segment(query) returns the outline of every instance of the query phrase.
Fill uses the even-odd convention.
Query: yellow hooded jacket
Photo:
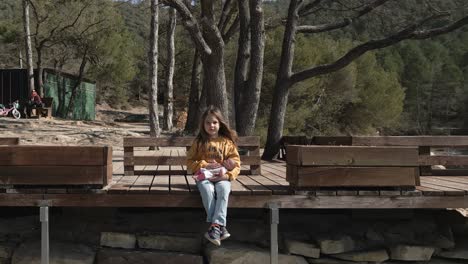
[[[230,159],[234,161],[235,165],[234,169],[231,170],[226,173],[228,176],[230,181],[235,180],[240,172],[240,157],[236,146],[230,139],[220,136],[216,138],[209,140],[205,147],[198,144],[197,140],[194,141],[192,145],[187,154],[187,165],[188,169],[192,174],[197,172],[201,168],[207,167],[209,161],[213,160],[217,162],[217,163],[221,163],[225,160]]]

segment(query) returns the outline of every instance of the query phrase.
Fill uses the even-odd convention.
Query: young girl
[[[229,194],[231,190],[231,181],[235,179],[240,171],[240,159],[235,142],[237,138],[235,131],[231,130],[226,122],[225,122],[219,109],[211,106],[202,115],[199,133],[191,147],[187,155],[187,165],[189,170],[194,174],[194,178],[201,195],[203,204],[207,214],[207,222],[211,223],[208,232],[204,235],[209,241],[218,246],[221,244],[221,240],[228,238],[230,235],[226,228],[226,222],[228,199]],[[217,170],[223,173],[214,173],[211,177],[199,180],[198,175],[208,170],[214,171],[222,167],[226,169]]]

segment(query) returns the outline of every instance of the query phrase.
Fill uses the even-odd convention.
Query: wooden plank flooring
[[[411,190],[385,189],[381,190],[375,189],[352,189],[348,188],[338,189],[304,189],[292,191],[286,179],[286,163],[282,161],[278,161],[268,162],[262,161],[262,175],[240,175],[235,182],[232,182],[232,195],[301,195],[306,194],[316,196],[414,196],[422,195],[425,196],[468,196],[468,176],[425,176],[421,177],[421,186],[417,186],[415,190]],[[195,182],[190,175],[171,175],[171,171],[185,170],[186,166],[149,166],[137,168],[142,171],[142,175],[128,176],[123,176],[123,159],[114,159],[114,179],[112,185],[108,187],[108,193],[151,193],[192,194],[198,192]],[[181,156],[185,155],[185,149],[177,149],[158,151],[161,155]],[[169,171],[168,175],[147,175],[146,171],[154,171],[159,170]]]
[[[345,188],[307,189],[293,190],[286,180],[286,163],[281,161],[266,162],[262,161],[261,175],[240,175],[236,181],[232,182],[232,195],[230,199],[230,206],[243,208],[256,207],[261,207],[270,202],[280,202],[284,208],[434,208],[468,207],[468,176],[421,176],[421,185],[413,189],[359,189]],[[0,189],[0,206],[35,206],[38,200],[49,200],[56,206],[124,206],[177,207],[200,207],[201,203],[195,182],[190,175],[181,175],[180,170],[186,170],[185,166],[140,166],[136,169],[143,172],[132,176],[124,176],[123,155],[113,155],[113,178],[111,184],[102,189],[54,187],[49,189],[45,188],[16,188],[12,186],[6,186]],[[155,150],[151,155],[166,155],[181,156],[185,155],[185,149]],[[158,174],[154,171],[165,171]],[[178,174],[171,174],[176,170]]]

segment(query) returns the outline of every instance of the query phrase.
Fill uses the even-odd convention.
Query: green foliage
[[[284,134],[303,135],[371,134],[378,130],[387,133],[432,133],[437,127],[460,127],[468,124],[468,53],[468,32],[466,28],[425,41],[410,40],[388,48],[368,53],[340,71],[304,81],[291,88],[285,123]],[[119,1],[103,0],[67,1],[33,0],[40,14],[47,17],[33,43],[46,37],[55,26],[68,24],[85,3],[90,3],[92,8],[86,9],[84,20],[79,20],[74,27],[53,38],[44,52],[44,66],[52,67],[62,59],[66,61],[62,69],[71,73],[77,73],[84,47],[88,47],[89,64],[85,77],[96,81],[98,101],[106,101],[117,107],[145,99],[148,89],[148,63],[149,1]],[[462,0],[432,0],[429,6],[418,0],[407,1],[389,1],[378,11],[354,20],[352,26],[325,34],[297,34],[293,71],[297,72],[306,68],[332,62],[363,41],[380,38],[401,29],[405,23],[427,15],[431,8],[441,10],[455,10],[450,19],[456,20],[467,11],[455,8]],[[262,91],[256,128],[259,135],[266,136],[266,130],[281,52],[283,29],[280,22],[286,15],[289,1],[265,1],[264,5],[267,32]],[[23,50],[21,1],[0,1],[0,67],[18,67],[18,53]],[[181,105],[186,105],[190,84],[194,47],[178,16],[176,36],[176,64],[174,83],[174,95]],[[339,20],[351,14],[339,11],[343,9],[338,1],[330,1],[321,15],[312,15],[302,20],[301,24],[319,24]],[[159,68],[159,91],[163,92],[166,54],[165,27],[167,19],[167,10],[161,6],[160,13]],[[235,36],[225,47],[226,80],[228,88],[232,88],[237,50],[237,40]],[[96,32],[82,37],[80,33],[85,27],[101,20],[99,26],[89,29]],[[359,0],[347,1],[347,5],[358,7]],[[427,27],[441,24],[444,20],[439,20]],[[33,28],[36,22],[32,18]]]
[[[398,124],[403,108],[404,91],[398,81],[397,74],[384,71],[376,62],[374,54],[367,54],[357,61],[357,84],[355,89],[359,91],[359,99],[347,106],[344,112],[340,123],[346,125],[342,129],[352,134],[367,134],[372,133],[376,130],[381,130]]]
[[[18,62],[19,60],[18,55],[21,49],[22,45],[22,14],[20,9],[21,5],[21,1],[0,1],[0,68],[8,68],[19,67]]]
[[[357,134],[372,133],[378,130],[397,125],[399,121],[403,106],[404,92],[399,82],[397,73],[386,70],[379,63],[375,55],[371,53],[364,56],[349,66],[337,72],[304,81],[299,83],[290,89],[289,100],[285,121],[284,135],[305,135],[309,136],[318,135]],[[295,56],[294,61],[295,72],[316,65],[328,63],[336,59],[356,44],[351,41],[344,39],[337,41],[331,38],[300,36],[296,38]],[[261,104],[267,106],[271,101],[271,93],[274,86],[275,77],[274,71],[280,56],[279,42],[281,43],[282,33],[279,29],[269,33],[265,57],[265,70]],[[268,112],[261,108],[259,112],[260,117],[257,124],[256,132],[260,135],[266,135]],[[387,61],[387,67],[397,69],[402,65],[401,58]]]

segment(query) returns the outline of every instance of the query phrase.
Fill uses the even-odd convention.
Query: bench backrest
[[[110,183],[112,179],[112,148],[105,146],[43,146],[21,145],[19,146],[0,146],[0,186],[19,185],[38,186],[73,186],[80,185],[101,187]]]
[[[287,145],[287,180],[292,186],[299,187],[413,187],[419,184],[418,148],[415,146],[378,146],[351,146]]]
[[[0,138],[0,145],[19,145],[19,138],[15,137],[9,137],[5,138]]]
[[[171,174],[187,174],[186,167],[186,150],[188,150],[196,137],[172,137],[162,138],[140,137],[125,137],[123,141],[124,147],[124,165],[125,175],[144,174],[166,175],[169,172],[165,169],[136,171],[134,166],[171,166],[179,169],[171,168]],[[250,166],[248,170],[241,169],[241,174],[260,174],[261,170],[260,163],[261,163],[260,154],[260,142],[259,137],[252,136],[250,137],[239,137],[237,144],[239,151],[242,166],[246,165]],[[148,147],[163,147],[180,148],[172,153],[168,152],[150,153],[147,151]],[[143,151],[136,151],[139,149]]]
[[[452,149],[468,149],[468,136],[351,136],[345,136],[341,137],[314,137],[311,144],[320,145],[341,145],[364,146],[417,146],[419,150],[419,158],[418,162],[421,167],[421,171],[422,175],[468,175],[468,169],[459,169],[432,170],[429,166],[433,165],[454,166],[464,166],[468,165],[468,156],[451,153],[439,153],[436,155],[431,155],[431,149],[443,149],[447,150]]]
[[[310,139],[309,139],[305,136],[283,136],[280,141],[280,151],[278,154],[278,159],[285,160],[286,160],[286,147],[289,145],[309,145],[310,143]]]

